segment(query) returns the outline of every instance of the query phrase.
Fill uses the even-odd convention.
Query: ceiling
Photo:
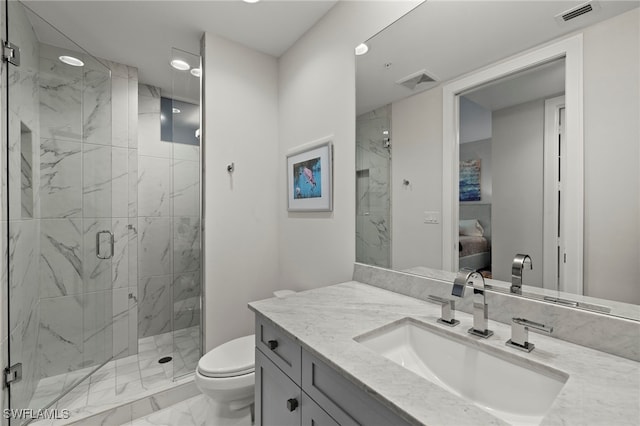
[[[463,94],[468,99],[490,111],[495,111],[533,101],[563,94],[565,90],[565,59],[561,58],[502,78]]]
[[[135,0],[131,1],[77,0],[73,1],[37,0],[24,0],[23,3],[83,48],[94,56],[138,68],[140,82],[160,87],[166,95],[172,92],[172,69],[169,65],[173,47],[198,55],[200,48],[200,40],[204,32],[213,33],[278,58],[322,17],[338,0],[309,0],[287,1],[265,0],[255,4],[249,4],[239,0],[217,1],[178,1]],[[49,42],[41,37],[41,42]]]
[[[605,0],[597,2],[594,11],[562,24],[553,18],[558,14],[585,2],[585,0],[573,1],[441,1],[429,0],[416,8],[367,42],[369,49],[368,53],[357,57],[356,98],[358,115],[425,90],[518,53],[639,6],[639,1],[617,1]],[[395,83],[422,70],[437,81],[420,84],[413,90]]]

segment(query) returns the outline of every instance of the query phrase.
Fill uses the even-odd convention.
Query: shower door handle
[[[113,233],[107,230],[102,230],[104,231],[99,231],[96,235],[96,254],[97,258],[102,259],[109,259],[113,257],[114,253],[114,237]]]

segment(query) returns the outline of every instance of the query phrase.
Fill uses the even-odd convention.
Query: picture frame
[[[295,212],[315,212],[332,211],[333,207],[332,202],[333,191],[332,184],[332,178],[333,170],[332,166],[333,148],[331,138],[326,138],[306,145],[287,154],[286,161],[288,211]]]
[[[459,202],[477,201],[481,201],[481,159],[472,159],[474,160],[460,161],[459,172]]]

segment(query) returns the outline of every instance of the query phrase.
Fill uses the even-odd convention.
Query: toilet
[[[221,345],[208,352],[199,360],[195,376],[195,383],[199,390],[205,395],[222,411],[226,413],[239,411],[249,407],[253,418],[254,387],[255,381],[254,363],[255,359],[254,351],[255,345],[255,335],[249,335],[232,340]]]
[[[207,353],[199,360],[195,376],[195,382],[197,387],[209,400],[211,407],[216,411],[211,414],[217,418],[230,418],[242,416],[244,409],[250,409],[251,420],[254,421],[255,350],[255,335],[248,335],[227,342],[213,349]],[[275,297],[281,299],[291,296],[296,292],[289,290],[279,290],[274,292]]]

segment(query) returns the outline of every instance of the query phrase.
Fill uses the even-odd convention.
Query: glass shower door
[[[201,355],[202,328],[201,323],[201,211],[200,196],[201,192],[200,135],[200,56],[174,48],[171,56],[183,61],[189,65],[190,69],[184,71],[174,70],[171,106],[171,136],[164,135],[163,140],[171,140],[172,154],[172,220],[173,272],[171,299],[172,313],[173,380],[194,372]]]
[[[119,167],[112,160],[111,115],[111,77],[109,69],[28,9],[20,2],[8,1],[5,38],[20,48],[20,65],[4,64],[6,79],[6,103],[3,172],[7,172],[3,190],[3,226],[7,230],[8,304],[8,365],[22,364],[21,380],[13,382],[9,388],[9,408],[56,408],[55,402],[94,370],[113,357],[112,304],[114,237],[114,212],[119,206],[112,201],[114,173]],[[21,424],[29,418],[12,419],[12,424]]]

